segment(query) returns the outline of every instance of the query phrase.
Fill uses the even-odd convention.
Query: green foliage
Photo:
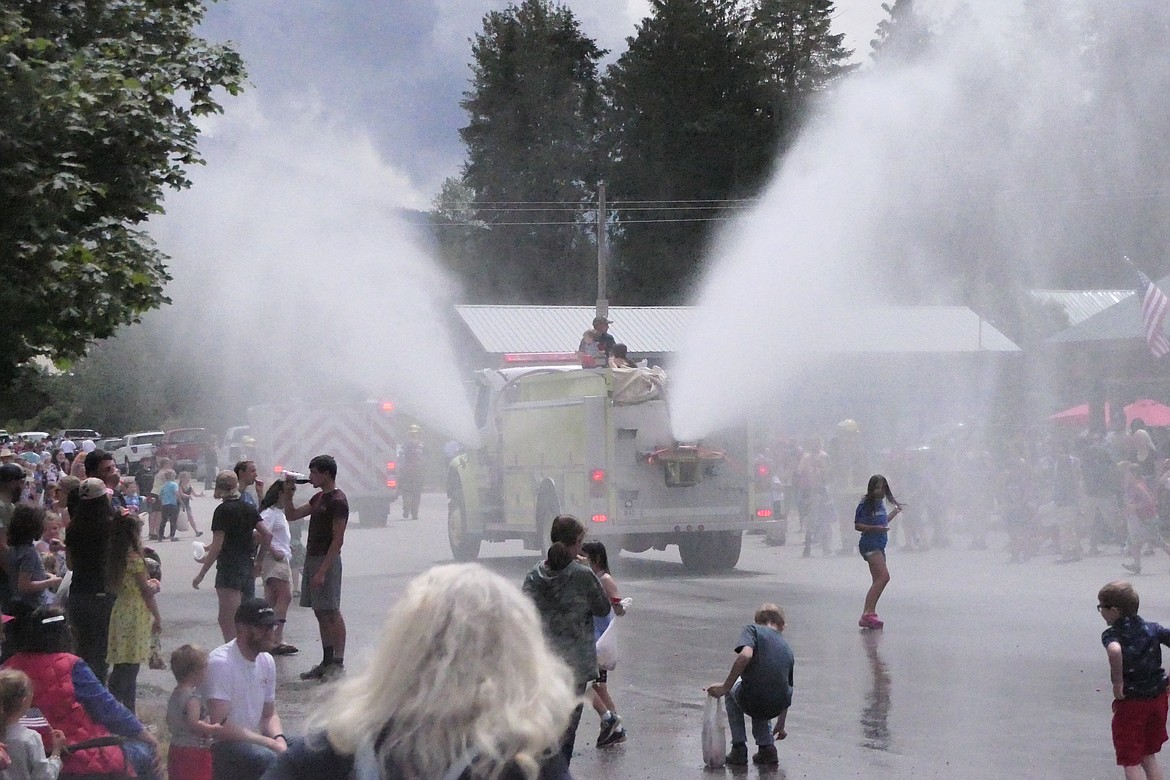
[[[870,43],[874,61],[880,63],[889,62],[906,64],[914,61],[928,52],[935,38],[928,21],[914,7],[915,0],[894,0],[893,4],[883,2],[881,6],[888,18],[880,20],[874,38]]]
[[[503,302],[528,299],[547,303],[581,300],[595,284],[591,258],[595,250],[580,219],[581,205],[593,199],[598,176],[596,142],[598,110],[597,62],[605,53],[583,34],[571,9],[543,0],[528,0],[484,16],[483,31],[473,39],[472,88],[461,103],[470,121],[460,134],[469,151],[460,193],[445,184],[442,200],[453,197],[462,202],[441,206],[435,217],[439,224],[451,222],[452,209],[458,210],[459,225],[475,228],[444,237],[450,227],[440,233],[448,254],[455,254],[465,283],[482,299]],[[466,192],[474,193],[474,203],[466,203]]]
[[[81,356],[92,341],[109,337],[123,324],[136,321],[141,313],[168,302],[162,291],[169,278],[164,256],[137,226],[160,209],[164,190],[190,186],[184,168],[199,163],[195,117],[221,111],[213,93],[220,88],[236,95],[244,77],[241,59],[231,48],[210,45],[193,33],[205,11],[201,0],[128,0],[108,2],[13,0],[0,9],[0,256],[5,257],[5,275],[0,290],[0,381],[11,381],[20,366],[38,354],[62,360]]]
[[[697,275],[712,223],[706,220],[720,215],[709,208],[646,210],[649,201],[712,201],[753,194],[770,167],[775,131],[762,106],[761,87],[769,77],[744,41],[742,16],[736,7],[712,0],[655,0],[650,16],[641,23],[625,54],[608,70],[604,85],[610,109],[607,122],[610,170],[607,177],[614,200],[634,206],[634,210],[618,208],[619,226],[615,236],[615,301],[646,304],[679,300]]]
[[[805,113],[811,98],[857,67],[849,62],[854,51],[844,46],[844,34],[833,34],[831,27],[835,9],[833,0],[756,0],[747,34],[748,44],[766,71],[765,92],[770,115],[783,145],[787,146]]]

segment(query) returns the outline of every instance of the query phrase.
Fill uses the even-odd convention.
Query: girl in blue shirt
[[[884,476],[876,474],[869,479],[866,495],[858,505],[855,514],[855,529],[860,533],[859,552],[869,565],[872,583],[867,593],[859,626],[868,629],[878,629],[884,625],[877,615],[876,605],[890,578],[885,555],[888,532],[888,523],[903,510],[904,506],[896,501]],[[886,513],[885,500],[894,506],[893,511]]]

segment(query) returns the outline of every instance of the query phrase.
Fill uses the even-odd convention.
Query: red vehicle
[[[167,431],[161,442],[155,446],[154,453],[156,465],[163,457],[172,460],[172,467],[177,471],[189,471],[195,478],[202,478],[205,461],[205,452],[210,443],[210,436],[205,428],[184,428]]]

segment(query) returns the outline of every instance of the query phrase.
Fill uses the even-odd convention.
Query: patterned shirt
[[[1102,633],[1102,642],[1106,647],[1116,641],[1122,649],[1123,673],[1123,692],[1126,699],[1154,699],[1168,688],[1167,672],[1162,668],[1161,645],[1170,646],[1170,630],[1156,623],[1145,621],[1136,615],[1119,618]]]

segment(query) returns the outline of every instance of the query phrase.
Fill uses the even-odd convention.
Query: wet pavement
[[[1008,564],[991,533],[992,551],[967,551],[961,533],[950,550],[889,553],[892,582],[879,606],[886,628],[874,633],[855,626],[869,578],[865,564],[858,555],[801,558],[800,546],[766,547],[761,536],[746,536],[739,568],[725,576],[693,576],[683,569],[675,551],[610,557],[622,593],[634,600],[629,614],[620,620],[620,665],[610,676],[610,688],[630,736],[626,743],[598,751],[596,715],[585,712],[571,769],[576,778],[700,778],[757,775],[779,778],[1110,778],[1122,775],[1112,759],[1107,661],[1098,637],[1104,626],[1095,609],[1097,588],[1124,573],[1118,554],[1061,565],[1047,555],[1026,564]],[[787,613],[787,637],[797,657],[795,697],[776,769],[703,769],[699,739],[704,685],[724,680],[739,631],[763,601],[777,601]],[[388,607],[410,578],[432,565],[451,561],[445,534],[445,497],[427,494],[419,521],[392,521],[388,529],[351,528],[346,540],[344,606],[349,632],[348,668],[360,667]],[[196,571],[188,532],[182,542],[157,545],[164,559],[164,650],[185,642],[218,645],[213,588],[192,589],[189,582]],[[301,647],[301,655],[279,659],[278,704],[287,733],[297,733],[324,687],[296,679],[320,658],[315,623],[309,610],[292,609],[285,639]],[[1170,622],[1170,560],[1148,557],[1145,574],[1131,578],[1143,598],[1143,617]],[[538,557],[514,542],[484,546],[481,562],[518,584]],[[140,714],[158,723],[173,682],[168,672],[144,670],[140,678]],[[204,497],[195,507],[206,529],[214,502]]]

